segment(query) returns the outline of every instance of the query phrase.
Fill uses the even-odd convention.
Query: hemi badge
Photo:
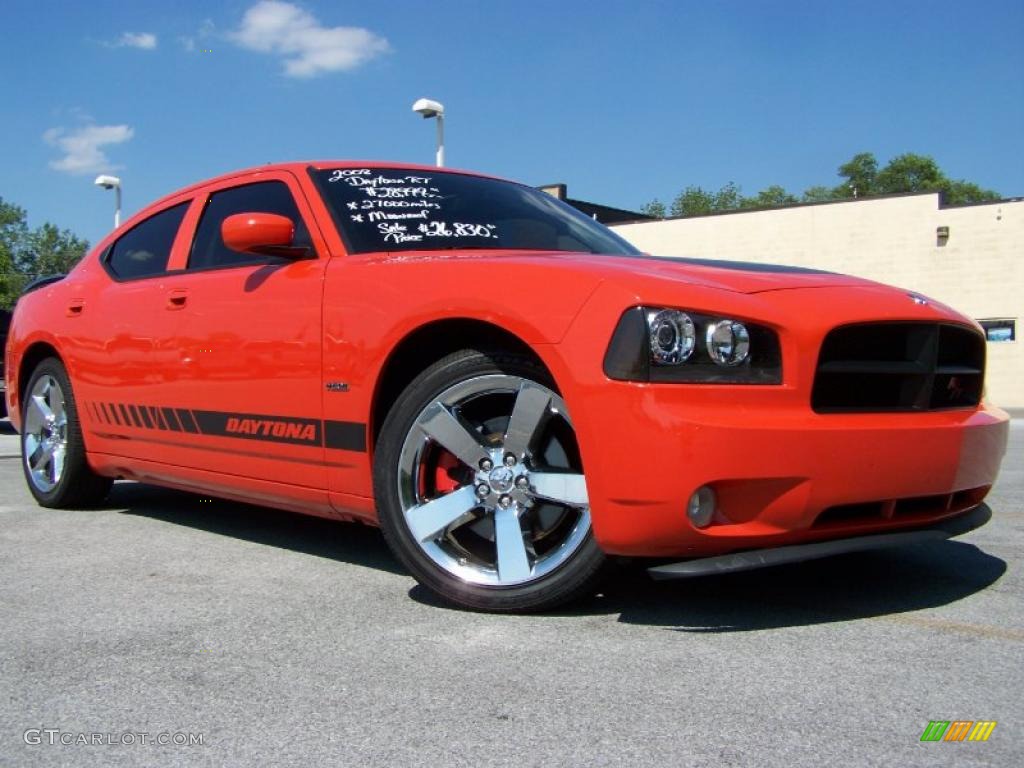
[[[344,382],[327,382],[325,386],[326,386],[327,391],[334,392],[345,392],[349,391],[349,385]]]

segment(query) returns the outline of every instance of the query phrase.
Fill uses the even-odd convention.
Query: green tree
[[[877,161],[873,153],[859,153],[846,163],[840,166],[838,170],[838,175],[846,179],[844,183],[833,189],[835,199],[867,196],[876,192],[878,169]]]
[[[907,153],[894,157],[876,176],[876,192],[884,194],[892,194],[940,190],[948,185],[948,180],[932,157]]]
[[[47,222],[32,232],[29,238],[28,257],[23,266],[25,272],[42,275],[67,273],[84,255],[88,248],[88,242],[76,236],[68,230],[62,230]]]
[[[838,167],[838,174],[844,181],[836,187],[816,185],[805,190],[800,200],[777,185],[768,186],[754,197],[744,198],[738,185],[730,181],[715,193],[696,186],[687,186],[673,201],[670,214],[674,216],[691,216],[744,208],[780,206],[803,202],[820,202],[872,195],[940,191],[948,204],[958,205],[999,200],[999,193],[965,180],[951,180],[943,173],[934,159],[928,156],[906,153],[893,157],[881,170],[875,155],[869,152],[860,152]],[[656,200],[648,205],[661,204]]]
[[[0,198],[0,308],[11,308],[29,280],[36,276],[67,272],[83,257],[88,248],[88,243],[67,230],[63,230],[49,223],[45,223],[36,229],[29,229],[25,210]]]
[[[996,191],[983,189],[976,184],[962,180],[947,180],[947,185],[942,189],[947,203],[951,205],[958,205],[999,200],[1001,197]]]
[[[743,198],[741,187],[732,181],[730,181],[721,187],[714,197],[714,210],[719,211],[738,210],[742,205]]]
[[[0,308],[10,308],[21,291],[24,283],[24,278],[18,269],[21,253],[28,236],[28,230],[25,211],[16,205],[10,204],[0,198]]]
[[[835,200],[836,198],[834,189],[821,185],[815,185],[805,190],[802,195],[801,202],[823,202]]]
[[[772,185],[759,192],[757,196],[748,198],[742,198],[741,207],[746,208],[777,207],[794,204],[798,202],[797,198],[786,191],[782,186],[776,185]]]
[[[656,218],[665,218],[666,214],[666,207],[659,199],[655,198],[655,199],[641,207],[640,211],[642,214]]]
[[[673,200],[670,211],[672,216],[690,216],[707,214],[715,211],[716,198],[714,193],[709,192],[698,186],[688,186]]]

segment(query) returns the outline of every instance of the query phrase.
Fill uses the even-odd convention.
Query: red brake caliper
[[[439,455],[435,471],[435,486],[438,491],[444,493],[451,492],[463,484],[459,478],[463,464],[451,453],[443,449]]]
[[[428,461],[421,464],[420,487],[420,494],[424,496],[443,495],[455,490],[465,484],[465,469],[462,463],[449,451],[442,449],[438,449],[432,470]]]

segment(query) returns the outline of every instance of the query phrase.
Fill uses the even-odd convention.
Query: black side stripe
[[[99,403],[89,402],[88,407],[98,422],[121,426],[243,439],[277,442],[365,453],[367,449],[367,424],[359,422],[314,419],[298,417],[236,413],[117,403]]]
[[[188,410],[179,408],[175,410],[176,415],[180,424],[184,431],[193,434],[198,432],[198,428],[191,414]]]
[[[366,425],[358,422],[336,421],[326,420],[324,424],[325,447],[335,449],[362,452],[366,452]]]
[[[173,431],[182,431],[181,425],[178,422],[173,409],[164,406],[161,410],[169,429]]]
[[[124,405],[118,404],[117,407],[119,408],[121,416],[122,416],[126,426],[135,426],[135,423],[131,417],[130,409]]]
[[[322,421],[314,419],[197,410],[192,412],[199,430],[203,434],[313,446],[322,446]]]

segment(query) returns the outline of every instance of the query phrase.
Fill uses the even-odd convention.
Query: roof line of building
[[[945,202],[943,190],[929,190],[920,192],[891,193],[833,200],[797,202],[789,204],[733,209],[691,215],[669,216],[662,218],[654,218],[653,221],[667,221],[683,219],[691,219],[758,212],[829,205],[857,203],[907,197],[938,195],[937,210],[972,207],[1024,201],[1024,197],[1012,197],[971,203],[949,204]],[[643,218],[630,221],[615,222],[618,224],[649,223],[652,218]]]

